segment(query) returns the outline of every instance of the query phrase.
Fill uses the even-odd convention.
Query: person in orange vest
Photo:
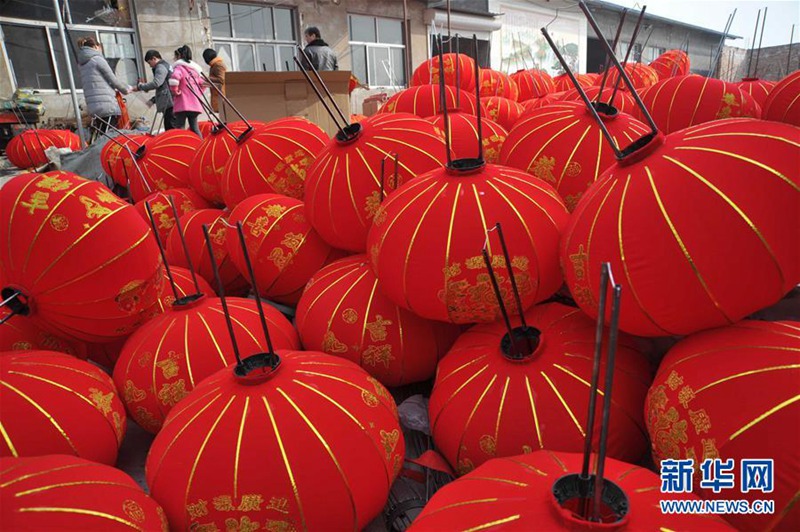
[[[218,56],[216,51],[210,48],[203,50],[203,57],[206,63],[210,67],[209,74],[209,79],[224,95],[225,91],[225,77],[227,68],[222,58]],[[220,112],[220,98],[218,92],[212,89],[210,92],[212,109],[216,112]]]

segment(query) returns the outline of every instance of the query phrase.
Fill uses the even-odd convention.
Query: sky
[[[800,46],[800,1],[796,0],[731,1],[725,0],[608,0],[622,6],[639,8],[643,5],[647,5],[647,12],[700,26],[723,31],[729,15],[733,10],[737,10],[730,32],[743,38],[728,41],[728,45],[744,48],[750,48],[759,9],[763,10],[767,7],[767,16],[762,43],[763,47],[780,45],[789,43],[792,23],[796,24],[793,41],[796,46]],[[756,35],[756,47],[760,36]]]

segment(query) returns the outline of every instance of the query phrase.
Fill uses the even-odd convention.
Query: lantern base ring
[[[244,359],[234,367],[234,375],[242,384],[257,384],[263,382],[273,376],[279,369],[281,362],[280,357],[275,353],[258,353]]]
[[[592,105],[602,120],[611,120],[617,118],[619,112],[617,108],[607,103],[601,102],[592,102]]]
[[[361,135],[363,131],[363,127],[360,123],[356,122],[345,127],[339,130],[339,131],[335,136],[335,140],[340,144],[346,144],[351,142],[357,139]]]
[[[520,326],[513,329],[513,340],[510,333],[506,333],[501,340],[501,351],[506,359],[517,362],[522,362],[530,360],[537,349],[541,341],[541,331],[533,327],[524,327]]]
[[[0,293],[3,301],[0,307],[8,307],[12,315],[20,315],[25,316],[30,314],[31,310],[29,303],[28,296],[19,289],[8,286],[3,288]]]
[[[478,171],[484,168],[486,164],[484,158],[463,158],[451,161],[447,166],[448,173],[452,175],[464,175]]]
[[[568,523],[570,528],[615,529],[623,527],[627,524],[629,509],[629,499],[622,488],[609,479],[603,479],[600,509],[599,514],[594,521],[589,521],[592,508],[592,497],[595,481],[595,474],[583,479],[578,473],[561,476],[553,485],[552,490],[553,500],[559,512]]]
[[[175,300],[172,304],[173,307],[189,307],[204,297],[204,294],[200,292],[188,295]]]

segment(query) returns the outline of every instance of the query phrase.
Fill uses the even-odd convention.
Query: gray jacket
[[[141,91],[150,91],[155,89],[155,94],[154,101],[158,112],[163,112],[173,106],[172,96],[169,88],[168,79],[172,72],[172,68],[167,61],[161,59],[153,69],[153,78],[150,82],[144,83],[138,83],[137,88]]]
[[[338,61],[335,53],[326,42],[321,39],[316,39],[307,45],[304,49],[314,67],[319,71],[329,71],[338,70]],[[301,58],[308,69],[308,65],[303,56]]]
[[[121,111],[116,99],[115,90],[125,93],[128,87],[117,79],[101,52],[88,47],[81,47],[78,52],[78,60],[82,85],[88,113],[94,115],[104,117],[120,115]]]

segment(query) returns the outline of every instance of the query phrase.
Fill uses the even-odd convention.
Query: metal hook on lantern
[[[202,293],[197,278],[197,276],[186,241],[185,236],[180,220],[180,216],[176,207],[172,196],[170,194],[167,198],[175,219],[175,229],[178,233],[187,262],[193,281],[198,296]],[[211,260],[216,264],[212,253]]]
[[[346,120],[342,124],[325,99],[308,73],[303,62],[294,56],[293,60],[300,71],[317,96],[320,102],[339,131],[336,138],[343,142],[346,142],[355,138],[361,132],[361,125],[358,123],[351,124]],[[307,59],[305,51],[298,47]],[[323,83],[323,86],[327,92],[327,88]]]
[[[594,101],[596,103],[600,101],[608,78],[608,74],[611,63],[611,59],[609,55],[606,55],[603,71],[603,75],[599,89]],[[616,50],[617,48],[628,10],[627,8],[624,8],[621,13],[613,42],[613,50]]]

